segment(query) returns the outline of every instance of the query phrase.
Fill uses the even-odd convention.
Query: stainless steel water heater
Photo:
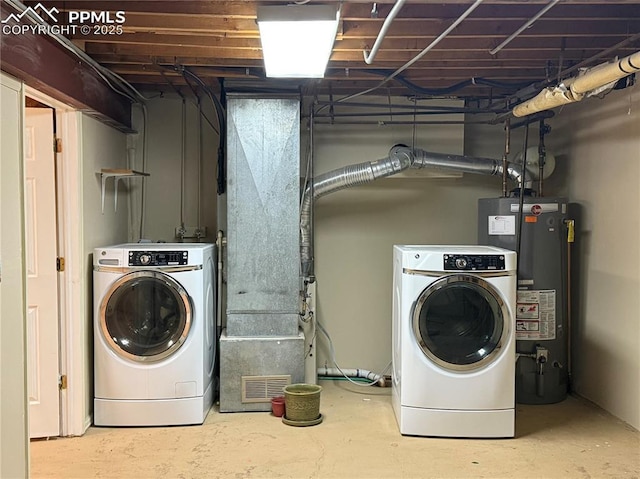
[[[480,245],[490,245],[518,251],[518,283],[516,313],[516,401],[525,404],[548,404],[562,401],[568,393],[569,369],[567,304],[568,300],[568,273],[567,269],[568,241],[572,241],[572,223],[567,217],[568,202],[566,198],[525,196],[521,202],[518,196],[500,198],[480,199],[478,207],[478,241]]]

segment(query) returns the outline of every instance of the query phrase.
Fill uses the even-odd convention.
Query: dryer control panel
[[[129,251],[129,266],[179,266],[188,264],[188,251]]]
[[[505,270],[505,259],[504,255],[490,255],[448,254],[443,255],[444,261],[444,271],[454,270],[458,271],[463,270],[488,271],[493,270]]]

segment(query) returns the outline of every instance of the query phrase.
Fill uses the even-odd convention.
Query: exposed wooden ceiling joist
[[[504,84],[505,87],[471,84],[454,93],[462,97],[505,95],[510,92],[509,85],[535,84],[556,79],[558,74],[576,65],[587,67],[634,53],[640,49],[640,0],[563,0],[554,6],[495,55],[489,53],[547,5],[549,0],[486,0],[432,50],[385,87],[385,93],[391,90],[400,94],[413,95],[416,89],[439,89],[477,78]],[[165,88],[168,77],[178,85],[185,81],[177,70],[186,67],[210,84],[216,84],[227,79],[241,78],[262,80],[264,72],[256,19],[257,5],[291,3],[283,1],[211,1],[207,0],[63,1],[48,0],[40,2],[67,12],[76,10],[121,11],[127,15],[120,34],[105,34],[98,30],[86,34],[76,33],[72,40],[95,60],[140,88]],[[372,46],[395,0],[376,1],[377,15],[372,14],[374,2],[364,0],[312,1],[308,3],[341,4],[341,23],[325,80],[299,81],[300,86],[314,85],[315,90],[352,93],[370,88],[420,53],[473,4],[473,0],[407,1],[390,27],[373,64],[364,63],[363,50]],[[36,6],[37,1],[26,1],[26,5]],[[282,82],[288,89],[292,82]]]

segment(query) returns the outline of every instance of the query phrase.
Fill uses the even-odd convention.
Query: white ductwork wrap
[[[603,87],[640,70],[640,51],[612,63],[605,63],[588,70],[581,75],[567,80],[559,85],[542,90],[539,94],[515,107],[512,112],[514,116],[521,117],[559,106],[580,101],[592,91],[596,91]]]
[[[427,168],[444,169],[467,173],[481,174],[493,176],[502,175],[503,169],[502,160],[435,153],[419,149],[415,149],[402,145],[396,145],[390,149],[389,156],[383,159],[346,166],[323,174],[313,180],[313,185],[306,188],[303,194],[300,219],[300,246],[302,277],[313,280],[314,271],[313,262],[313,251],[311,213],[313,201],[323,196],[353,186],[363,185],[377,179],[394,175],[409,168]],[[520,185],[523,178],[519,165],[509,164],[506,175]]]

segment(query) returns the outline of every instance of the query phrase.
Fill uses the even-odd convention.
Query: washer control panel
[[[505,270],[505,259],[504,255],[486,255],[482,254],[478,255],[454,254],[444,254],[444,271],[457,270],[455,271],[464,270],[486,271],[490,270]]]
[[[173,266],[188,265],[188,251],[129,251],[129,266]]]

